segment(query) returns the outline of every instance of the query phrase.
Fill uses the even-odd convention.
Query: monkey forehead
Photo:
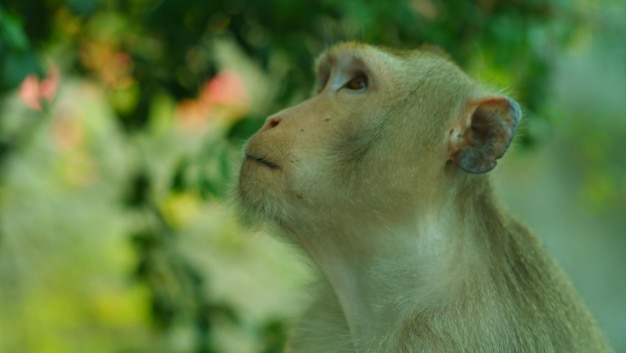
[[[316,71],[326,68],[335,67],[344,62],[350,62],[357,63],[368,70],[382,73],[386,71],[388,67],[393,67],[394,61],[396,60],[393,56],[370,45],[356,42],[344,42],[336,45],[329,48],[319,55],[315,63],[315,67]]]
[[[452,73],[463,76],[462,70],[452,61],[443,50],[429,45],[425,45],[417,49],[409,50],[398,49],[381,46],[377,46],[356,42],[342,42],[331,47],[326,50],[317,58],[315,67],[316,71],[326,67],[333,67],[345,60],[358,63],[374,72],[379,73],[391,74],[395,71],[401,73],[401,76],[406,76],[406,72],[413,74],[414,78],[423,78],[422,71],[428,72],[432,73],[433,66],[440,74],[446,72]]]

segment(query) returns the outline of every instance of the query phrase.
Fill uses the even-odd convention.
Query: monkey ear
[[[460,168],[469,173],[486,173],[495,167],[498,159],[504,155],[515,134],[516,127],[521,118],[521,109],[516,102],[506,97],[497,96],[472,101],[468,104],[461,118],[450,131],[449,142],[451,154],[450,159]]]

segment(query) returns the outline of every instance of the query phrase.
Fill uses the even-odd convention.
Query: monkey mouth
[[[264,158],[248,153],[245,154],[245,159],[255,161],[264,165],[272,169],[280,169],[278,165]]]

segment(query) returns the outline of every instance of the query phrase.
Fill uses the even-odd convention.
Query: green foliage
[[[16,15],[6,11],[0,6],[0,94],[17,86],[28,74],[39,71],[39,63],[36,57],[35,53],[32,49],[21,24],[20,18]]]
[[[405,0],[361,2],[328,0],[319,2],[230,0],[213,1],[189,0],[183,2],[171,0],[155,2],[137,0],[127,1],[70,1],[66,2],[34,0],[27,2],[14,2],[7,7],[11,13],[22,14],[26,34],[38,48],[51,42],[62,41],[77,53],[88,43],[103,42],[111,46],[112,51],[129,55],[132,65],[128,73],[136,84],[138,96],[130,106],[121,106],[112,100],[122,126],[129,132],[144,129],[150,117],[151,104],[156,94],[165,93],[177,100],[195,97],[202,84],[218,70],[211,43],[213,38],[231,37],[249,57],[268,71],[273,57],[282,56],[286,58],[289,81],[284,83],[275,100],[279,107],[297,94],[310,91],[312,56],[325,46],[338,40],[355,39],[392,46],[415,47],[425,42],[437,44],[449,52],[456,61],[465,66],[477,53],[486,52],[489,65],[511,72],[523,72],[509,84],[532,114],[541,106],[549,73],[548,50],[565,42],[575,23],[566,6],[550,1],[511,2],[505,1],[468,2],[459,0],[443,3],[424,0],[410,2]],[[11,75],[0,80],[4,87],[14,87],[36,66],[17,16],[6,12],[2,26],[7,50],[0,58]],[[100,69],[75,56],[73,67],[87,73]],[[66,19],[79,22],[80,30],[64,28],[58,21]],[[42,19],[41,13],[50,14]]]

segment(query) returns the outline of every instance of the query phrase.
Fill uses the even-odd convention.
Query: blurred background
[[[241,156],[241,146],[269,114],[307,97],[312,90],[312,61],[319,52],[336,41],[353,39],[410,49],[426,42],[441,46],[463,68],[490,86],[502,88],[525,108],[524,123],[516,144],[494,173],[498,191],[511,211],[534,229],[557,258],[597,318],[617,353],[626,350],[626,4],[621,0],[450,0],[399,0],[377,1],[343,0],[295,1],[289,0],[0,0],[0,352],[53,353],[57,352],[280,353],[289,322],[307,296],[301,290],[312,272],[301,256],[263,231],[240,224],[228,196]]]

